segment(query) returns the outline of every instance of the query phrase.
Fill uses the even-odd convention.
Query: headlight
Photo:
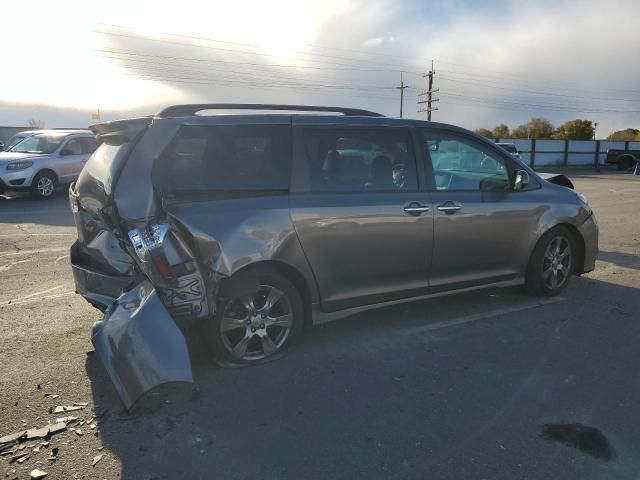
[[[19,162],[15,162],[7,164],[7,170],[19,170],[28,168],[32,166],[34,162],[30,161],[21,161]]]

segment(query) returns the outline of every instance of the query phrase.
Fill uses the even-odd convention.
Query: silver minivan
[[[459,127],[424,121],[389,118],[363,110],[309,106],[212,104],[173,106],[151,117],[110,122],[92,127],[102,142],[69,192],[79,238],[70,251],[77,292],[104,312],[104,318],[93,326],[92,342],[127,407],[143,393],[161,382],[192,380],[187,329],[194,329],[209,342],[211,354],[223,365],[248,365],[274,358],[298,340],[306,326],[340,318],[372,308],[492,286],[506,287],[525,284],[534,295],[554,296],[567,287],[572,276],[593,270],[598,246],[598,228],[592,210],[582,195],[555,182],[554,175],[544,178],[492,142]],[[203,111],[235,110],[233,115],[202,115]]]
[[[97,146],[97,139],[95,134],[88,130],[49,130],[38,132],[32,132],[18,143],[12,146],[10,151],[0,152],[0,195],[6,191],[23,191],[30,192],[36,199],[48,199],[54,197],[57,185],[68,185],[77,179],[84,165]]]

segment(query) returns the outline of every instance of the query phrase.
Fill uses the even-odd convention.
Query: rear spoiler
[[[120,120],[93,125],[88,128],[105,142],[110,143],[118,144],[131,141],[151,123],[153,117],[142,117]]]

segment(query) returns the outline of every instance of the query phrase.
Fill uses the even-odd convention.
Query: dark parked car
[[[489,286],[525,285],[536,295],[556,295],[566,287],[571,277],[594,269],[599,231],[591,209],[582,195],[545,180],[494,143],[461,128],[437,123],[389,118],[368,111],[327,107],[217,104],[168,107],[155,116],[105,123],[91,127],[103,141],[69,191],[79,238],[70,250],[77,291],[104,312],[104,319],[94,325],[92,342],[127,407],[143,393],[161,382],[192,380],[188,346],[183,333],[187,328],[200,328],[214,355],[225,364],[253,364],[277,355],[299,339],[304,328],[371,308]],[[213,109],[266,110],[263,114],[197,115]]]
[[[640,150],[609,149],[608,150],[605,159],[605,163],[610,164],[615,164],[618,170],[629,170],[633,168],[638,161],[640,161]]]

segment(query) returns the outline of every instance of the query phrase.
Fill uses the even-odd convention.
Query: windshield
[[[21,153],[44,154],[49,154],[54,152],[58,147],[64,138],[63,136],[43,135],[34,135],[23,140],[15,145],[11,150],[12,152]]]
[[[497,144],[505,150],[510,153],[518,153],[517,149],[514,144]]]
[[[22,141],[27,137],[23,135],[15,135],[6,143],[5,147],[5,151],[9,151],[16,145]]]

